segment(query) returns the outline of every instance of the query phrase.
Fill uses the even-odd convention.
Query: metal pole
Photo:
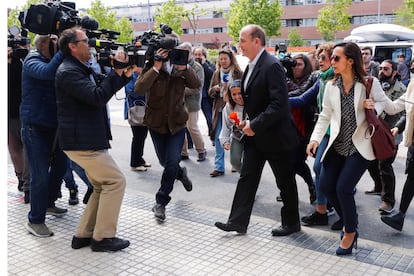
[[[151,28],[151,16],[150,5],[150,1],[148,0],[148,30],[152,29]]]
[[[381,0],[378,0],[378,12],[377,19],[377,23],[380,23],[380,19],[381,9]]]

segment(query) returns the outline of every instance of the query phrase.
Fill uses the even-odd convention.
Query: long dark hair
[[[355,43],[353,42],[340,42],[342,43],[337,43],[334,47],[334,49],[341,46],[346,57],[352,59],[354,62],[352,68],[354,73],[357,80],[364,84],[365,86],[367,85],[366,80],[366,74],[363,63],[361,51],[360,47]]]

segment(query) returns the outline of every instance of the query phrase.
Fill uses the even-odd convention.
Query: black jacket
[[[113,70],[101,82],[96,74],[90,68],[71,56],[65,58],[57,71],[55,80],[57,103],[59,144],[63,150],[100,150],[110,148],[109,140],[111,139],[108,114],[106,105],[110,98],[132,78],[117,75]],[[93,81],[91,75],[95,77]]]
[[[256,147],[262,152],[274,153],[289,150],[295,147],[298,143],[298,137],[294,121],[290,111],[290,106],[288,102],[288,94],[286,85],[284,68],[275,57],[264,51],[261,55],[256,64],[245,89],[242,84],[242,94],[244,99],[245,109],[250,120],[250,127],[256,134],[251,137],[246,137],[246,143],[255,143]],[[243,84],[247,73],[247,68],[242,79]]]

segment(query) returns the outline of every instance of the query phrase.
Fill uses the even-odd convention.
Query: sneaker
[[[48,227],[43,223],[38,224],[27,222],[25,225],[25,227],[29,232],[35,236],[40,237],[49,237],[54,235],[54,233],[48,229]]]
[[[156,203],[152,208],[153,213],[156,218],[162,221],[164,221],[166,216],[165,215],[165,206],[162,205],[158,203]]]
[[[276,201],[278,202],[282,202],[283,201],[281,195],[277,195],[279,196],[276,196]]]
[[[90,244],[92,251],[97,252],[113,252],[121,250],[128,247],[131,243],[127,240],[122,239],[114,237],[112,238],[105,238],[100,241],[96,241],[96,240],[92,238],[91,240],[91,244]]]
[[[53,207],[47,208],[46,215],[53,215],[59,217],[63,216],[66,212],[67,214],[67,209],[61,208],[55,206]]]
[[[181,160],[188,160],[189,158],[189,156],[187,155],[181,155]]]
[[[84,204],[87,204],[92,193],[93,193],[93,189],[88,187],[87,191],[84,196],[83,201]]]
[[[382,202],[378,210],[383,214],[386,215],[391,214],[394,208],[393,207],[390,203],[383,201]]]
[[[181,179],[178,180],[181,181],[186,191],[190,192],[192,189],[192,182],[189,178],[188,176],[186,167],[183,167],[182,170],[182,175]]]
[[[342,230],[344,225],[343,226],[343,222],[340,218],[339,220],[333,223],[331,227],[331,230],[337,231]]]
[[[71,242],[71,247],[74,249],[78,249],[89,246],[91,243],[91,239],[93,238],[81,238],[74,236],[73,235],[72,244]]]
[[[233,166],[231,169],[232,174],[233,173],[237,172],[237,171]]]
[[[136,167],[132,167],[130,168],[132,172],[133,171],[138,171],[143,172],[147,171],[147,167],[146,167],[143,165]]]
[[[79,203],[78,194],[78,190],[76,189],[71,189],[70,188],[69,193],[70,196],[68,201],[69,205],[77,205]]]
[[[335,210],[333,206],[329,206],[331,207],[327,209],[327,214],[328,218],[329,216],[333,216],[335,214]]]
[[[147,168],[153,166],[149,163],[145,163],[141,166],[143,166]]]
[[[209,175],[212,177],[216,177],[224,175],[224,172],[222,171],[213,170]]]
[[[205,161],[206,159],[207,152],[206,151],[198,153],[198,157],[197,161],[200,162]]]
[[[309,226],[312,225],[328,225],[328,216],[325,212],[325,214],[321,214],[316,211],[311,214],[312,215],[306,216],[301,218],[301,220],[304,224]]]
[[[403,226],[404,222],[405,214],[404,215],[401,211],[396,214],[388,216],[381,216],[381,220],[386,224],[391,227],[399,231],[402,231]]]

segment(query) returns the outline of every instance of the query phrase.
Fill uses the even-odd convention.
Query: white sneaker
[[[40,237],[49,237],[54,235],[54,233],[48,229],[48,228],[44,223],[38,224],[27,222],[25,225],[25,227],[29,232],[35,236]]]

